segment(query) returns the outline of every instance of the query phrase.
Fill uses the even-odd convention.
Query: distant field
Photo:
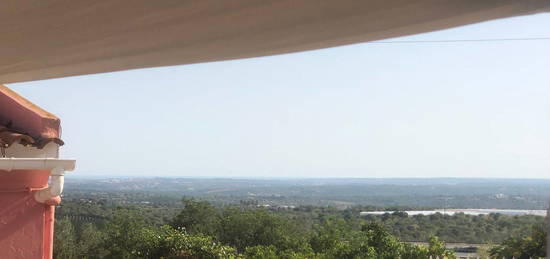
[[[356,206],[372,206],[390,209],[394,207],[429,210],[451,208],[501,209],[546,210],[550,197],[550,180],[532,179],[490,179],[448,178],[372,179],[368,178],[348,179],[282,179],[188,178],[125,178],[95,179],[73,178],[69,176],[66,182],[66,198],[77,199],[105,200],[109,202],[148,202],[161,200],[168,201],[172,199],[175,203],[183,196],[199,197],[217,203],[235,204],[245,202],[268,206],[297,206],[301,205],[330,206],[345,208]]]
[[[421,210],[403,211],[410,216],[419,215],[433,215],[439,213],[446,215],[453,215],[459,213],[463,213],[467,215],[487,215],[493,213],[497,213],[505,215],[527,215],[546,216],[547,212],[546,210],[524,210],[502,209],[442,209],[438,210]],[[365,211],[360,213],[361,216],[368,215],[382,215],[386,213],[394,213],[398,211]]]

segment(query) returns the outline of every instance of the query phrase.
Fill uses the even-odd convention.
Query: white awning
[[[131,0],[109,1],[70,0],[52,1],[30,0],[5,0],[0,6],[0,83],[8,83],[138,68],[185,64],[261,56],[316,49],[431,31],[501,18],[547,11],[550,6],[550,0],[222,0]]]

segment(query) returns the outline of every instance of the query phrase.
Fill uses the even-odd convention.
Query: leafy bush
[[[533,228],[531,234],[523,237],[519,236],[515,236],[511,237],[506,240],[500,245],[496,246],[489,250],[490,255],[494,257],[501,258],[511,258],[524,259],[544,257],[546,256],[546,237],[547,233],[544,225],[540,225]]]
[[[280,214],[262,209],[229,207],[218,209],[205,202],[184,199],[184,207],[170,225],[155,225],[147,223],[137,210],[120,208],[115,211],[102,228],[97,228],[92,224],[85,224],[75,228],[69,220],[61,220],[57,222],[55,241],[55,258],[115,258],[119,259],[134,258],[174,258],[197,259],[323,259],[340,258],[344,259],[367,258],[403,258],[426,259],[432,256],[454,258],[453,252],[446,250],[444,244],[436,238],[432,237],[427,247],[408,244],[404,243],[385,229],[383,225],[375,222],[366,223],[359,229],[353,227],[349,220],[335,217],[325,219],[308,231],[302,231],[292,219]]]

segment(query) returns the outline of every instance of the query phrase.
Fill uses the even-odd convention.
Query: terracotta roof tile
[[[42,109],[3,85],[0,85],[0,147],[4,149],[16,143],[26,146],[32,146],[41,149],[49,143],[53,142],[60,145],[64,144],[60,137],[61,130],[59,118],[52,114]]]
[[[49,143],[53,142],[59,145],[63,145],[65,143],[61,139],[57,138],[53,138],[33,137],[25,133],[19,132],[15,130],[0,125],[0,146],[5,148],[9,147],[14,144],[20,144],[26,146],[32,146],[41,149]]]

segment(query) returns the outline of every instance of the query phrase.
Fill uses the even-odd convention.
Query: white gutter
[[[43,203],[50,199],[61,195],[64,184],[64,171],[74,171],[76,161],[71,159],[41,158],[0,158],[0,170],[8,171],[15,170],[47,170],[51,171],[50,178],[50,183],[47,188],[40,190],[35,193],[35,197],[36,201]]]

